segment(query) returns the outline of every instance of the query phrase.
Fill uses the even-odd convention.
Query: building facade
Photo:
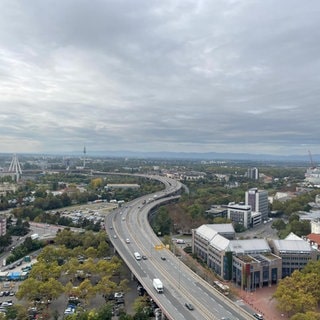
[[[231,224],[215,224],[211,225],[205,225],[193,230],[192,248],[194,253],[206,263],[221,279],[234,281],[242,288],[251,290],[266,285],[270,285],[279,281],[282,275],[281,259],[272,253],[270,247],[265,239],[240,240],[235,240],[235,233]]]
[[[250,179],[255,180],[259,180],[259,172],[258,168],[254,167],[255,168],[248,168],[246,176]]]
[[[0,236],[4,236],[6,234],[7,220],[5,216],[0,216]]]
[[[240,240],[234,239],[235,235],[232,225],[227,226],[227,224],[222,225],[216,224],[211,225],[203,225],[198,228],[193,230],[192,237],[192,247],[193,253],[203,260],[222,280],[230,280],[239,285],[242,289],[251,291],[264,286],[269,286],[277,283],[283,278],[291,275],[293,271],[300,270],[311,260],[316,260],[320,258],[320,251],[311,246],[308,242],[291,233],[285,240],[270,240],[270,244],[264,239],[254,239]]]
[[[308,262],[312,260],[316,261],[319,257],[319,251],[314,249],[308,242],[302,239],[291,233],[285,239],[281,240],[270,240],[270,246],[274,254],[282,258],[282,277],[284,278],[291,275],[295,270],[301,270]]]
[[[265,190],[258,190],[258,188],[250,188],[245,194],[245,204],[249,206],[251,206],[251,210],[255,212],[261,212],[261,216],[263,222],[264,221],[268,219],[269,208],[268,197],[268,192]]]
[[[246,229],[250,227],[251,225],[251,207],[247,205],[241,204],[237,204],[233,202],[232,202],[228,204],[227,209],[227,217],[234,223],[241,225]]]

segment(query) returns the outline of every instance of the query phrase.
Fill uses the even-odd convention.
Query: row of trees
[[[298,236],[302,236],[307,235],[311,233],[311,226],[309,221],[307,220],[300,220],[300,218],[298,214],[292,214],[289,218],[287,223],[282,219],[276,219],[272,224],[272,228],[276,229],[278,231],[278,235],[280,239],[282,239],[292,232]]]

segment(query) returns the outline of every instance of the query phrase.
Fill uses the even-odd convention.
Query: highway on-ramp
[[[187,319],[194,320],[215,320],[222,319],[239,320],[254,319],[251,315],[220,293],[181,262],[173,253],[166,249],[150,227],[148,220],[148,215],[152,208],[166,202],[172,201],[178,197],[177,192],[182,188],[182,184],[175,180],[158,176],[151,176],[164,184],[165,189],[160,192],[133,200],[124,207],[118,209],[107,215],[105,223],[107,232],[114,247],[135,276],[169,319],[176,320],[183,320]],[[162,281],[164,288],[164,293],[157,293],[152,284],[153,278],[158,278]],[[146,260],[136,260],[133,252],[139,252],[141,256],[145,256]],[[185,303],[191,303],[195,309],[191,310],[186,308]]]

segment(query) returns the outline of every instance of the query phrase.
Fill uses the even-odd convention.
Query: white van
[[[134,252],[134,257],[135,255],[136,260],[141,260],[141,256],[139,252]]]

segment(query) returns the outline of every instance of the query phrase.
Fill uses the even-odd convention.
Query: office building
[[[246,176],[250,179],[253,180],[259,180],[259,172],[258,168],[254,168],[256,167],[252,168],[248,168]]]
[[[258,190],[258,188],[250,188],[245,194],[245,205],[250,206],[252,211],[261,213],[261,217],[262,221],[267,220],[268,220],[269,207],[268,198],[268,192],[265,190]]]
[[[218,276],[225,280],[231,280],[238,284],[241,288],[251,290],[260,287],[278,283],[282,276],[282,271],[281,258],[273,254],[270,247],[265,239],[235,240],[235,233],[231,224],[213,224],[211,225],[203,225],[198,228],[193,230],[192,239],[192,247],[193,253],[203,260]]]
[[[247,229],[251,226],[251,207],[248,205],[241,204],[237,204],[233,202],[232,202],[228,204],[227,209],[227,217],[234,223],[242,226]]]
[[[308,262],[312,260],[316,261],[320,252],[315,249],[306,241],[300,238],[291,232],[285,239],[281,240],[270,240],[270,246],[274,254],[282,258],[282,277],[290,276],[295,270],[301,270]]]

